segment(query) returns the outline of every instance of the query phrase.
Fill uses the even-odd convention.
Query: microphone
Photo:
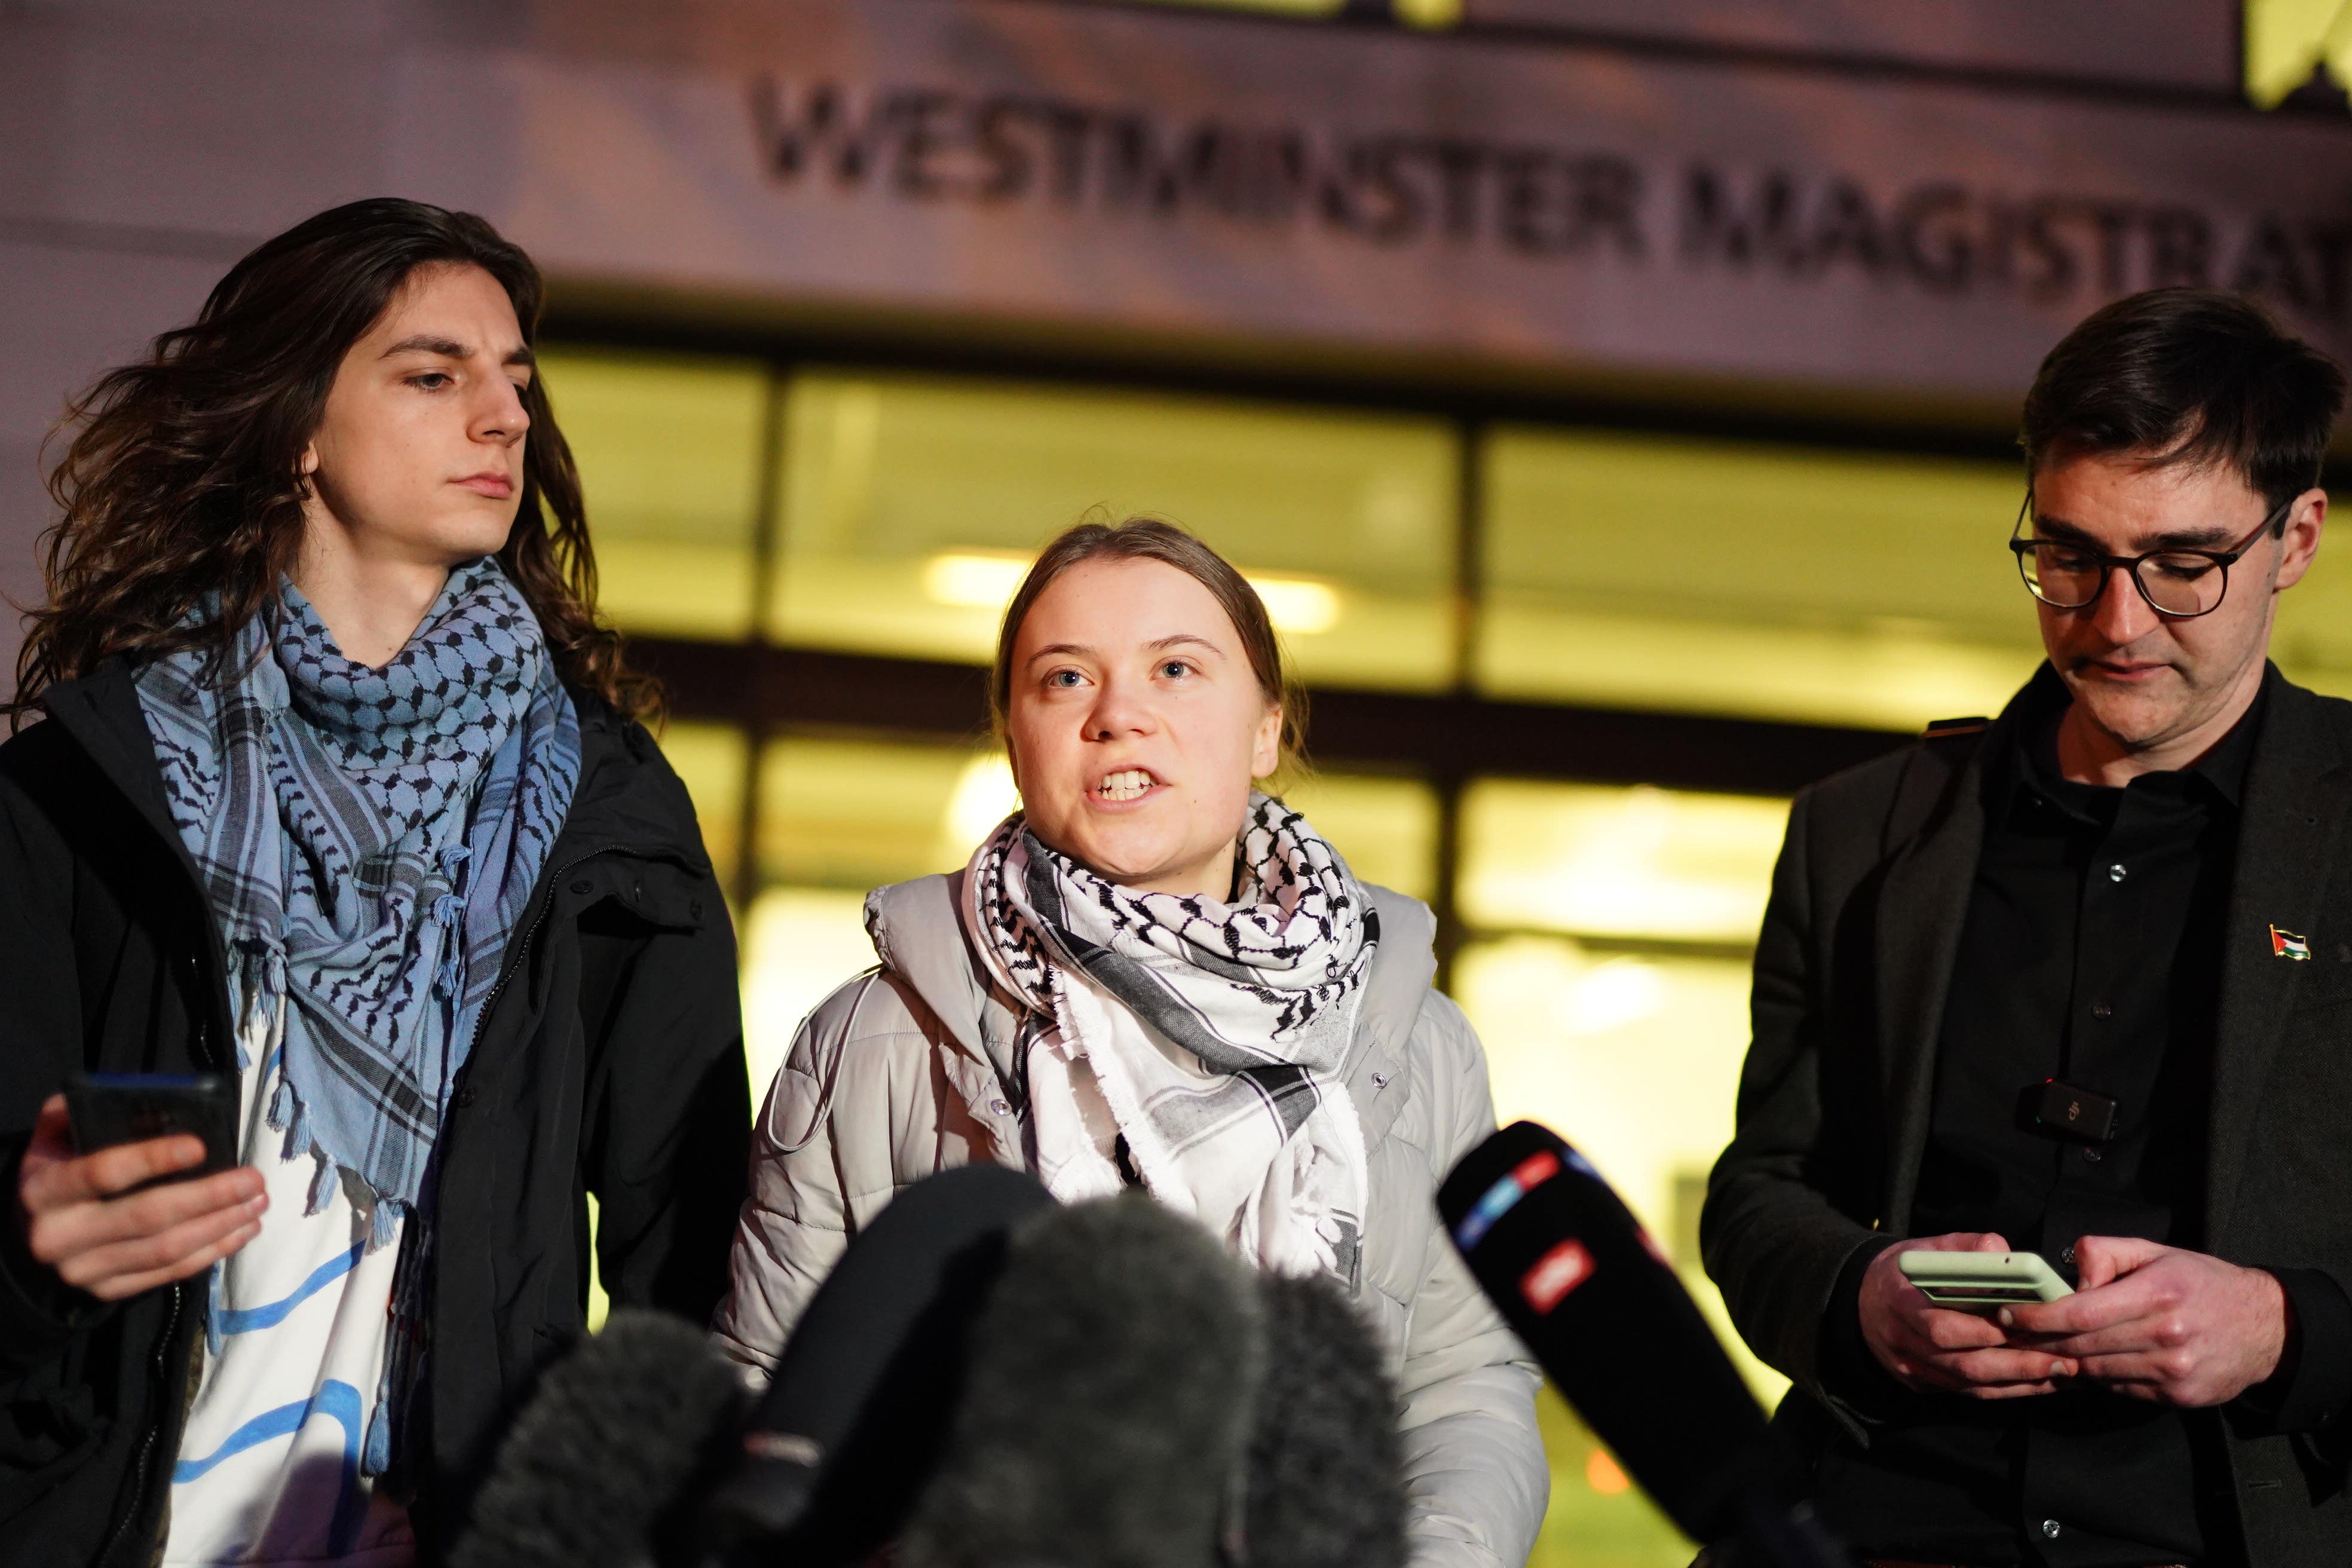
[[[975,1164],[934,1174],[898,1194],[845,1251],[812,1300],[783,1349],[770,1384],[740,1436],[739,1457],[699,1511],[698,1534],[705,1552],[723,1560],[747,1542],[791,1541],[797,1559],[814,1563],[859,1562],[898,1534],[940,1453],[964,1375],[971,1328],[1003,1269],[1009,1236],[1019,1222],[1057,1205],[1043,1185],[1024,1172]]]
[[[903,1568],[1031,1568],[1052,1562],[1099,1568],[1402,1568],[1406,1507],[1392,1384],[1370,1327],[1335,1282],[1256,1276],[1196,1223],[1140,1193],[1063,1209],[1024,1173],[980,1166],[933,1176],[905,1190],[857,1237],[809,1304],[748,1421],[739,1372],[683,1321],[622,1310],[552,1369],[501,1446],[452,1568],[849,1568],[892,1543]]]
[[[1370,1323],[1330,1277],[1264,1276],[1257,1282],[1266,1336],[1265,1371],[1249,1443],[1245,1530],[1248,1562],[1266,1568],[1405,1568],[1408,1502],[1397,1422],[1398,1394]]]
[[[1595,1169],[1570,1145],[1539,1124],[1522,1121],[1493,1135],[1459,1163],[1440,1188],[1437,1205],[1448,1233],[1483,1289],[1555,1383],[1633,1479],[1685,1534],[1702,1543],[1732,1542],[1732,1556],[1778,1564],[1833,1564],[1849,1561],[1803,1509],[1792,1513],[1782,1495],[1788,1478],[1759,1405],[1654,1242]]]
[[[1214,1568],[1220,1542],[1240,1534],[1246,1443],[1266,1360],[1265,1320],[1253,1275],[1204,1228],[1139,1191],[1044,1214],[1016,1231],[1004,1269],[973,1329],[969,1373],[944,1457],[910,1521],[897,1558],[907,1568],[1031,1568],[1041,1563],[1088,1568]]]
[[[681,1318],[656,1311],[616,1309],[600,1333],[583,1340],[544,1373],[531,1399],[501,1443],[491,1471],[473,1501],[467,1527],[450,1555],[451,1568],[646,1568],[678,1500],[724,1460],[748,1400],[737,1369],[713,1348],[705,1331]]]
[[[1016,1230],[1000,1282],[972,1331],[970,1373],[942,1463],[918,1506],[897,1560],[907,1568],[1027,1568],[1048,1563],[1100,1568],[1403,1568],[1407,1504],[1396,1418],[1398,1395],[1370,1324],[1334,1280],[1255,1275],[1198,1223],[1133,1190],[1116,1198],[1040,1214]]]

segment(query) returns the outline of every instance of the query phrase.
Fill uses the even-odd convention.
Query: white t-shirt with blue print
[[[270,1201],[258,1236],[226,1262],[215,1302],[218,1352],[208,1348],[173,1475],[165,1563],[188,1568],[410,1568],[415,1549],[406,1512],[360,1473],[364,1438],[382,1381],[399,1238],[367,1253],[367,1218],[339,1183],[320,1214],[304,1215],[317,1166],[310,1152],[284,1159],[285,1133],[268,1127],[266,1111],[279,1072],[275,1050],[257,1070],[241,1072],[242,1158],[264,1173]]]

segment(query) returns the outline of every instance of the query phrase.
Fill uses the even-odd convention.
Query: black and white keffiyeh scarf
[[[1331,1273],[1356,1283],[1369,1176],[1361,1125],[1340,1078],[1378,938],[1377,915],[1341,858],[1297,812],[1255,793],[1239,844],[1242,899],[1231,906],[1205,897],[1138,892],[1115,885],[1038,841],[1017,812],[998,827],[971,860],[964,916],[994,975],[1033,1015],[1024,1037],[1031,1163],[1049,1190],[1067,1203],[1120,1189],[1119,1142],[1144,1185],[1164,1203],[1203,1222],[1255,1267],[1286,1274]]]

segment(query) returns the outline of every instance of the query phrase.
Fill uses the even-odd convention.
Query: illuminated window
[[[2022,495],[2015,465],[1838,453],[1687,439],[1511,429],[1487,443],[1485,619],[1478,634],[1476,678],[1482,689],[1500,696],[1909,729],[1943,715],[1993,712],[2032,670],[2041,648],[2032,609],[2003,546]]]
[[[1498,1120],[1532,1118],[1558,1131],[1593,1161],[1654,1236],[1672,1238],[1695,1173],[1703,1175],[1731,1134],[1735,1085],[1747,1042],[1748,965],[1738,958],[1610,950],[1559,937],[1522,935],[1468,942],[1457,960],[1454,993],[1486,1044]],[[1552,1478],[1551,1499],[1529,1568],[1576,1568],[1596,1562],[1671,1568],[1688,1560],[1693,1547],[1638,1491],[1554,1391],[1546,1387],[1538,1405]],[[1696,1257],[1676,1257],[1677,1273],[1768,1407],[1788,1385],[1745,1350]]]
[[[809,374],[793,380],[786,411],[783,542],[769,622],[779,640],[809,646],[983,663],[991,658],[1000,615],[1037,548],[1060,529],[1090,516],[1113,521],[1134,512],[1163,516],[1195,531],[1252,575],[1302,673],[1318,683],[1428,689],[1450,683],[1456,441],[1443,420],[1307,412],[1234,402],[952,380]]]
[[[1490,779],[1470,786],[1463,805],[1464,868],[1459,897],[1465,921],[1476,928],[1555,931],[1582,935],[1748,945],[1755,940],[1787,816],[1786,802],[1639,787],[1628,789]]]
[[[1283,792],[1284,799],[1339,851],[1357,878],[1429,902],[1435,898],[1437,844],[1440,828],[1440,808],[1435,791],[1416,781],[1360,775],[1319,773]]]
[[[685,785],[691,799],[705,846],[722,887],[731,884],[740,858],[740,839],[748,757],[748,740],[739,729],[722,724],[680,721],[668,723],[658,739],[664,755]]]
[[[747,636],[752,627],[760,468],[767,382],[763,367],[741,361],[549,349],[540,357],[551,400],[580,470],[599,568],[601,608],[620,627],[653,635],[731,640]]]
[[[763,759],[757,837],[761,885],[794,884],[862,890],[962,866],[980,837],[1015,805],[1008,771],[990,752],[970,748],[845,739],[793,737],[771,742]],[[967,780],[1002,782],[982,806],[959,798]]]
[[[2272,109],[2316,76],[2341,88],[2352,82],[2352,6],[2342,0],[2244,0],[2243,81],[2249,98],[2259,107]]]
[[[2271,656],[2290,679],[2328,695],[2352,698],[2352,554],[2339,535],[2328,536],[2301,583],[2279,595]],[[2330,522],[2351,516],[2352,497],[2330,496]],[[2233,568],[2231,594],[2239,587]]]
[[[950,745],[913,745],[866,740],[791,737],[771,742],[762,756],[756,839],[760,889],[753,900],[743,937],[747,1053],[755,1101],[764,1094],[802,1017],[831,991],[877,962],[863,926],[863,900],[869,889],[962,867],[980,838],[1016,804],[1003,763],[990,751]]]
[[[1457,957],[1453,990],[1485,1043],[1499,1120],[1531,1118],[1553,1128],[1589,1155],[1654,1234],[1670,1240],[1689,1224],[1690,1193],[1730,1138],[1739,1068],[1748,1043],[1749,963],[1788,812],[1785,800],[1490,779],[1473,784],[1463,798],[1460,911],[1475,934]],[[1786,1383],[1745,1354],[1695,1256],[1677,1257],[1684,1279],[1761,1393],[1773,1396]]]

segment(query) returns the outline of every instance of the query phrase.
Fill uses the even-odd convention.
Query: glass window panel
[[[982,835],[1016,805],[1008,770],[993,749],[895,743],[865,740],[790,737],[771,742],[762,761],[758,838],[761,880],[858,890],[962,867]]]
[[[1477,684],[1495,695],[1901,728],[1952,714],[1996,712],[2041,657],[2033,607],[2003,546],[2023,493],[2017,466],[1657,437],[1511,428],[1494,433],[1486,446],[1485,611],[1475,655]]]
[[[1558,937],[1516,936],[1466,943],[1457,962],[1454,991],[1486,1047],[1499,1121],[1530,1118],[1553,1128],[1590,1157],[1654,1235],[1673,1237],[1678,1194],[1707,1170],[1730,1138],[1738,1073],[1748,1041],[1749,965],[1742,960],[1653,952],[1625,952]],[[1678,1271],[1761,1396],[1775,1398],[1786,1383],[1749,1355],[1730,1329],[1717,1294],[1694,1258],[1683,1258]]]
[[[1415,780],[1319,773],[1283,791],[1284,799],[1337,847],[1358,878],[1429,902],[1434,898],[1440,809],[1435,791]]]
[[[725,724],[680,721],[668,723],[658,737],[661,750],[688,792],[701,831],[703,841],[722,887],[731,883],[738,862],[749,742],[742,731]]]
[[[785,1057],[802,1018],[837,987],[876,963],[875,952],[863,927],[863,890],[782,887],[764,889],[755,898],[743,933],[742,960],[747,1063],[755,1115]]]
[[[2271,656],[2291,679],[2329,695],[2352,698],[2352,547],[2326,541],[2302,581],[2279,595]],[[2330,496],[2330,518],[2352,518],[2352,497]],[[2238,592],[2237,572],[2233,569],[2231,594]]]
[[[756,362],[558,348],[542,349],[540,359],[552,404],[579,468],[599,568],[602,607],[616,626],[652,635],[732,640],[751,631],[761,432],[766,405],[766,373]]]
[[[984,663],[991,658],[1000,614],[1037,548],[1083,516],[1163,515],[1196,531],[1255,578],[1299,670],[1316,682],[1427,689],[1449,685],[1456,447],[1450,426],[1437,419],[1332,413],[1181,396],[842,373],[796,375],[788,394],[784,446],[784,547],[769,621],[774,636],[794,644]]]
[[[1474,928],[1558,931],[1590,935],[1745,945],[1756,938],[1788,815],[1785,799],[1483,779],[1465,791],[1463,807],[1463,871],[1459,897],[1464,921]]]
[[[747,1051],[755,1101],[764,1094],[803,1016],[838,985],[876,962],[861,917],[866,892],[875,887],[962,867],[978,843],[1016,804],[1008,769],[994,748],[794,736],[772,741],[762,755],[757,839],[761,882],[746,925],[743,954]]]

